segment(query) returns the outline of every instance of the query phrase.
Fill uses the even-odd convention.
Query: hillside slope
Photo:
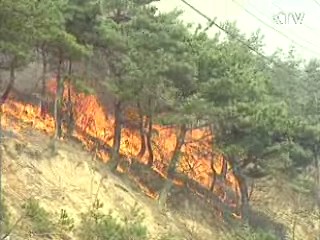
[[[39,200],[41,206],[52,214],[58,216],[61,209],[65,209],[70,217],[74,218],[76,227],[81,221],[81,213],[85,213],[97,199],[103,203],[103,212],[107,213],[111,209],[115,217],[123,218],[129,214],[136,204],[145,216],[144,223],[147,227],[149,232],[149,239],[157,239],[169,233],[182,237],[177,239],[236,239],[232,233],[238,229],[234,226],[225,224],[218,218],[211,219],[210,223],[195,217],[195,211],[212,212],[200,203],[194,203],[196,209],[186,202],[185,211],[172,210],[164,213],[158,209],[156,202],[148,197],[138,189],[134,187],[133,181],[126,174],[117,176],[108,172],[103,165],[94,160],[90,154],[82,149],[79,144],[71,141],[58,143],[56,154],[52,154],[50,147],[50,138],[38,132],[26,130],[18,135],[10,131],[5,133],[5,140],[3,144],[4,154],[4,189],[6,196],[6,203],[9,207],[12,220],[18,219],[21,214],[21,204],[31,197]],[[318,218],[313,209],[308,209],[309,204],[302,199],[299,208],[292,199],[298,197],[284,185],[278,184],[284,189],[281,193],[274,180],[257,182],[252,197],[252,203],[254,207],[271,219],[275,219],[289,230],[294,229],[295,239],[306,239],[315,240],[319,231]],[[17,228],[13,233],[25,239],[31,235],[26,230]],[[268,224],[265,220],[257,216],[255,224],[259,227]],[[32,239],[44,239],[40,236],[34,235]],[[71,232],[69,239],[77,239]],[[180,198],[178,205],[185,205]],[[293,219],[295,227],[291,227]]]
[[[97,163],[93,161],[89,153],[81,150],[81,146],[75,143],[60,143],[57,147],[57,152],[54,156],[48,147],[50,142],[49,138],[41,134],[33,132],[29,132],[19,136],[13,136],[13,133],[6,134],[4,145],[4,189],[6,196],[6,204],[9,205],[13,220],[19,218],[21,209],[21,204],[31,197],[39,200],[41,206],[53,214],[59,215],[60,209],[65,209],[69,215],[73,217],[76,225],[80,222],[81,213],[87,212],[97,198],[104,203],[103,208],[103,212],[107,213],[111,209],[116,217],[122,217],[130,213],[130,211],[137,203],[139,209],[141,209],[145,216],[144,222],[150,233],[150,239],[156,239],[169,231],[174,232],[178,235],[183,234],[188,231],[185,224],[179,223],[179,216],[172,214],[164,214],[159,211],[155,202],[147,197],[141,192],[136,191],[126,184],[118,177],[102,169],[97,170]],[[204,238],[207,235],[202,231],[209,231],[197,226],[197,229]],[[19,233],[23,236],[28,233]]]

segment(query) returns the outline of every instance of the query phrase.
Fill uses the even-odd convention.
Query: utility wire
[[[293,32],[289,32],[292,33],[294,38],[298,38],[305,43],[308,44],[313,47],[317,48],[314,44],[314,43],[300,37],[300,38],[296,36],[295,35]],[[251,8],[260,14],[261,16],[266,17],[261,11],[255,8],[252,4],[248,4]],[[284,11],[280,8],[280,7],[276,5],[272,2],[272,4],[276,7],[282,12]],[[312,29],[307,26],[306,27],[309,29]],[[312,31],[314,31],[313,29]]]
[[[233,34],[218,24],[217,24],[215,20],[213,20],[203,13],[187,2],[188,1],[183,0],[179,0],[181,1],[196,12],[203,17],[208,20],[209,24],[210,23],[208,27],[207,28],[212,26],[216,26],[216,27],[234,38],[242,44],[247,47],[254,52],[263,58],[267,59],[268,61],[272,61],[271,59],[265,56],[261,53],[256,50],[251,46],[247,43],[238,37],[234,34]]]
[[[268,59],[268,61],[271,61],[276,64],[274,61],[269,58],[265,56],[261,53],[257,51],[251,46],[245,42],[241,39],[237,37],[218,24],[217,24],[215,20],[212,19],[196,8],[185,0],[179,0],[182,2],[193,10],[201,16],[208,20],[209,24],[210,23],[208,27],[204,30],[206,31],[211,27],[214,25],[215,26],[219,29],[223,31],[227,34],[235,38],[241,43],[260,56],[266,59]],[[289,40],[295,43],[299,46],[305,49],[306,47],[298,43],[297,43],[281,32],[269,25],[263,22],[262,20],[255,16],[252,17],[254,17],[261,22],[270,28],[271,28]],[[236,4],[242,8],[244,7],[239,4],[239,3],[234,0],[233,0]],[[250,15],[254,15],[246,9],[245,9]],[[314,53],[316,51],[314,50],[310,50],[310,52]]]
[[[312,0],[317,4],[320,8],[320,3],[316,0]]]
[[[302,25],[304,26],[313,32],[318,32],[319,35],[320,33],[320,29],[317,29],[309,26],[305,24]],[[276,4],[272,1],[271,4],[277,8],[281,11],[283,12],[282,8]]]
[[[266,26],[275,31],[287,39],[291,41],[302,48],[303,48],[310,51],[312,53],[316,52],[315,51],[315,50],[308,48],[307,47],[302,45],[291,39],[285,34],[268,24],[266,23],[254,14],[249,11],[235,0],[233,0],[234,3],[240,7],[250,15]],[[320,55],[320,53],[318,52],[316,53]]]
[[[255,53],[262,58],[266,60],[270,63],[272,63],[276,66],[280,68],[282,68],[284,67],[280,65],[279,62],[274,61],[272,58],[266,56],[260,52],[255,49],[251,46],[236,35],[230,32],[226,29],[220,25],[214,20],[209,17],[196,8],[185,0],[179,0],[182,2],[193,10],[201,16],[208,20],[209,24],[210,23],[208,27],[214,26],[216,27],[235,39],[243,45]]]

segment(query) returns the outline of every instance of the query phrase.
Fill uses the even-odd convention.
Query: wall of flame
[[[71,98],[74,105],[75,122],[77,129],[73,135],[85,144],[87,150],[92,150],[94,146],[94,142],[89,140],[86,135],[96,138],[108,146],[112,146],[114,123],[114,119],[107,116],[106,111],[96,96],[80,93],[71,87]],[[190,177],[208,188],[212,180],[213,173],[210,166],[213,154],[212,149],[212,138],[208,133],[208,129],[204,128],[190,131],[187,133],[186,142],[182,150],[184,153],[180,162],[179,169]],[[31,126],[48,134],[53,134],[55,126],[53,117],[48,114],[42,118],[40,115],[40,107],[16,101],[11,97],[3,106],[3,113],[2,124],[14,127],[17,131]],[[153,140],[155,143],[154,151],[155,165],[158,171],[165,175],[165,171],[174,150],[176,142],[176,133],[174,128],[166,128],[156,124],[154,127],[157,133]],[[141,140],[138,132],[125,128],[121,132],[121,145],[120,152],[129,158],[137,155],[140,150]],[[227,175],[227,184],[238,193],[238,184],[231,171]],[[218,156],[213,159],[215,171],[219,174],[222,170],[222,157]],[[48,82],[48,91],[51,96],[54,96],[56,89],[56,81],[53,80]],[[101,159],[106,162],[110,157],[104,152],[97,153]],[[12,116],[25,124],[15,124],[11,120]],[[148,158],[148,153],[140,160],[146,162]],[[67,98],[67,91],[64,91],[64,98]],[[127,114],[135,114],[132,111]]]

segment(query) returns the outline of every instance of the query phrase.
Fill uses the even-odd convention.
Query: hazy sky
[[[320,57],[320,20],[320,0],[315,1],[311,0],[186,0],[192,5],[212,19],[216,17],[218,23],[228,20],[235,21],[242,32],[249,34],[260,28],[265,38],[266,50],[269,54],[277,48],[281,48],[286,51],[290,45],[294,45],[299,53],[303,58]],[[157,6],[160,11],[169,11],[178,8],[184,11],[183,20],[193,23],[199,23],[205,26],[208,21],[195,12],[179,0],[160,0]],[[300,15],[304,14],[301,24],[295,24],[291,17],[288,24],[276,24],[273,17],[280,12],[288,15],[290,13]],[[213,26],[207,33],[215,33],[218,29]],[[281,15],[280,20],[284,23],[284,15]],[[319,5],[315,2],[319,1]]]

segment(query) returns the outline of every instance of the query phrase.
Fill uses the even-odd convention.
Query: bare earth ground
[[[253,194],[251,201],[252,206],[270,217],[274,220],[285,225],[288,230],[289,239],[314,240],[318,240],[320,237],[320,213],[312,200],[311,196],[295,192],[289,185],[287,180],[278,176],[274,178],[266,179],[262,181],[257,181],[256,188]]]
[[[150,239],[156,239],[161,235],[169,231],[184,234],[189,231],[187,225],[192,225],[196,224],[191,219],[188,224],[188,220],[184,215],[183,220],[186,224],[179,221],[179,214],[164,214],[158,210],[156,202],[148,198],[141,192],[132,190],[130,186],[125,184],[120,178],[105,171],[96,171],[96,164],[92,161],[92,157],[77,144],[70,144],[60,143],[58,147],[58,155],[52,156],[47,148],[49,143],[49,138],[38,133],[26,137],[29,133],[20,138],[14,137],[6,137],[4,144],[4,187],[6,195],[6,202],[10,207],[10,211],[14,219],[19,218],[21,204],[31,197],[38,199],[43,207],[50,212],[59,216],[60,209],[65,209],[69,215],[75,219],[76,226],[80,220],[80,214],[85,212],[91,207],[93,202],[97,198],[104,203],[103,211],[107,214],[110,209],[114,210],[115,216],[122,217],[129,213],[136,203],[146,216],[145,222],[150,232]],[[196,226],[198,232],[204,237],[213,234],[209,230],[205,229],[200,226]],[[22,236],[26,237],[28,233],[20,233]]]
[[[104,203],[103,211],[107,214],[110,209],[114,210],[115,216],[123,217],[137,204],[146,217],[145,222],[150,232],[150,240],[155,239],[168,232],[185,237],[182,239],[232,239],[229,235],[233,230],[232,226],[223,224],[221,220],[208,213],[205,217],[204,213],[214,212],[204,205],[196,201],[192,203],[184,201],[187,195],[180,195],[172,196],[180,206],[179,212],[172,209],[164,213],[158,209],[156,202],[137,189],[125,175],[116,176],[105,170],[103,164],[95,162],[90,154],[82,149],[79,143],[71,142],[67,143],[63,142],[58,144],[58,154],[53,156],[48,147],[50,138],[33,130],[16,135],[12,132],[6,133],[3,145],[4,173],[4,188],[6,195],[6,201],[9,205],[13,219],[19,218],[22,203],[30,197],[35,197],[45,209],[58,217],[61,209],[65,209],[69,215],[75,219],[76,226],[80,221],[81,213],[87,212],[96,198]],[[287,229],[294,229],[295,239],[308,240],[316,240],[319,235],[319,217],[313,209],[308,209],[309,203],[304,199],[297,200],[297,196],[289,189],[285,189],[285,185],[281,185],[281,192],[274,181],[268,181],[258,182],[252,197],[252,205],[261,212],[285,225]],[[26,240],[28,233],[20,231],[19,236]],[[266,225],[267,223],[257,217],[256,224]],[[206,221],[210,215],[212,221]],[[43,239],[35,237],[30,239]],[[202,215],[204,220],[199,219]]]

